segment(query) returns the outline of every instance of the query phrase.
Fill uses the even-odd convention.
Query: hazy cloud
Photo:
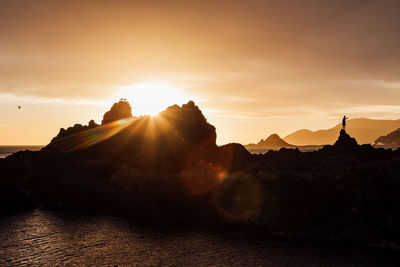
[[[166,81],[199,100],[202,108],[215,111],[214,116],[229,116],[261,122],[261,118],[269,118],[305,116],[304,123],[308,120],[314,123],[315,115],[330,118],[337,112],[353,112],[359,116],[375,114],[381,116],[387,111],[389,117],[394,114],[400,94],[400,19],[400,1],[347,0],[325,1],[310,0],[302,1],[210,1],[95,1],[27,1],[2,0],[0,6],[0,94],[24,95],[40,99],[68,99],[102,101],[109,101],[118,96],[117,87],[152,81]],[[281,127],[286,132],[290,127]]]

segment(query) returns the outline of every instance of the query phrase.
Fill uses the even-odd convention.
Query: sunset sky
[[[31,1],[1,0],[0,6],[0,144],[47,144],[60,128],[71,126],[75,123],[87,124],[91,118],[100,123],[103,113],[122,97],[129,99],[135,116],[148,113],[155,114],[173,103],[181,104],[193,99],[211,123],[217,128],[218,144],[233,142],[250,143],[276,132],[283,137],[296,130],[304,128],[313,130],[331,127],[339,123],[344,114],[351,118],[363,117],[385,119],[400,119],[400,1],[350,1],[281,1],[117,1]]]

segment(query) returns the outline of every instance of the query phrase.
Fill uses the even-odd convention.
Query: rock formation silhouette
[[[104,125],[111,122],[126,118],[128,118],[132,117],[132,110],[130,104],[125,99],[121,99],[118,103],[114,103],[110,110],[105,113],[101,124]]]
[[[216,136],[215,127],[209,124],[198,107],[191,101],[181,106],[174,105],[161,112],[156,117],[144,116],[137,118],[132,117],[132,109],[128,102],[122,100],[113,105],[110,110],[105,113],[101,126],[91,121],[88,126],[76,125],[65,130],[61,129],[59,133],[44,150],[64,151],[83,150],[93,157],[107,155],[117,161],[141,168],[169,170],[177,170],[191,166],[199,159],[207,160],[217,153]],[[113,122],[117,122],[114,126]]]
[[[52,139],[50,143],[47,147],[51,147],[55,145],[58,141],[68,137],[79,133],[85,131],[95,128],[100,125],[96,124],[94,120],[90,120],[88,124],[88,125],[75,124],[73,127],[68,127],[67,129],[61,128],[58,134]]]
[[[62,150],[69,150],[74,147],[78,147],[79,142],[86,141],[81,139],[87,136],[79,136],[79,133],[89,133],[88,131],[93,130],[90,133],[97,134],[93,129],[97,128],[99,125],[94,120],[90,120],[87,126],[84,126],[80,124],[76,124],[72,127],[68,127],[67,129],[61,128],[57,136],[52,139],[50,143],[45,149]],[[118,120],[132,117],[132,110],[130,104],[126,101],[121,99],[119,102],[113,104],[110,110],[103,115],[102,126]],[[75,140],[71,139],[75,136],[78,138]]]
[[[346,133],[345,129],[340,130],[340,134],[337,141],[335,142],[334,147],[339,147],[346,148],[357,147],[358,145],[357,141],[349,135]]]

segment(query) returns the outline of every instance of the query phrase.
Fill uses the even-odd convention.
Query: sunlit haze
[[[161,111],[172,105],[176,104],[181,105],[191,100],[191,97],[185,95],[179,90],[166,82],[158,81],[150,81],[124,86],[118,86],[115,88],[119,89],[115,96],[116,100],[120,95],[135,106],[133,111],[135,115],[144,115],[148,114],[153,115],[157,115]]]
[[[87,124],[90,119],[101,122],[102,116],[116,101],[124,97],[131,103],[133,115],[156,114],[170,105],[187,103],[191,99],[200,107],[209,122],[217,128],[217,144],[233,142],[248,143],[257,141],[273,133],[284,136],[298,129],[327,129],[339,123],[344,114],[351,118],[400,119],[400,77],[400,6],[398,1],[194,1],[26,1],[2,0],[0,4],[0,127],[0,144],[47,144],[61,127],[69,127],[76,123]]]

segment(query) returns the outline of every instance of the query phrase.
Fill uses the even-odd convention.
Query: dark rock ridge
[[[77,134],[81,132],[89,130],[95,128],[99,126],[100,125],[96,124],[94,120],[90,120],[88,124],[88,125],[75,124],[73,127],[68,127],[67,129],[61,128],[59,132],[56,137],[55,137],[51,140],[51,144],[54,144],[58,140],[62,140],[69,137]]]
[[[357,140],[356,142],[355,138],[350,137],[350,134],[349,136],[343,128],[340,132],[340,134],[337,141],[334,144],[335,147],[357,147],[358,145]]]
[[[90,120],[87,126],[83,126],[80,124],[76,124],[72,127],[66,128],[68,129],[61,128],[57,136],[53,138],[47,148],[59,149],[57,150],[71,148],[73,144],[67,144],[64,142],[68,140],[68,137],[73,138],[71,137],[77,136],[78,133],[87,131],[98,127],[99,125],[94,122],[96,121]],[[118,103],[114,103],[110,110],[103,115],[103,119],[101,125],[105,125],[110,123],[116,121],[123,119],[132,118],[132,110],[130,105],[127,101],[121,100]],[[78,142],[78,140],[75,141]]]
[[[330,242],[339,240],[354,241],[360,243],[400,243],[400,150],[376,149],[369,145],[358,146],[356,141],[343,130],[335,145],[326,146],[318,151],[303,153],[296,149],[282,149],[257,155],[251,154],[240,144],[216,145],[216,130],[207,121],[198,107],[192,101],[184,105],[169,107],[158,116],[126,117],[126,113],[118,111],[121,105],[115,105],[109,123],[98,125],[93,122],[86,126],[76,125],[59,133],[48,146],[40,151],[19,152],[0,160],[0,212],[9,212],[37,207],[86,213],[99,213],[145,220],[187,223],[207,222],[211,224],[218,222],[240,222],[250,227],[256,226],[263,233],[280,233],[290,237],[298,237]]]
[[[389,135],[382,136],[376,139],[373,143],[373,145],[380,146],[399,147],[400,145],[400,128],[396,130],[388,134]]]

